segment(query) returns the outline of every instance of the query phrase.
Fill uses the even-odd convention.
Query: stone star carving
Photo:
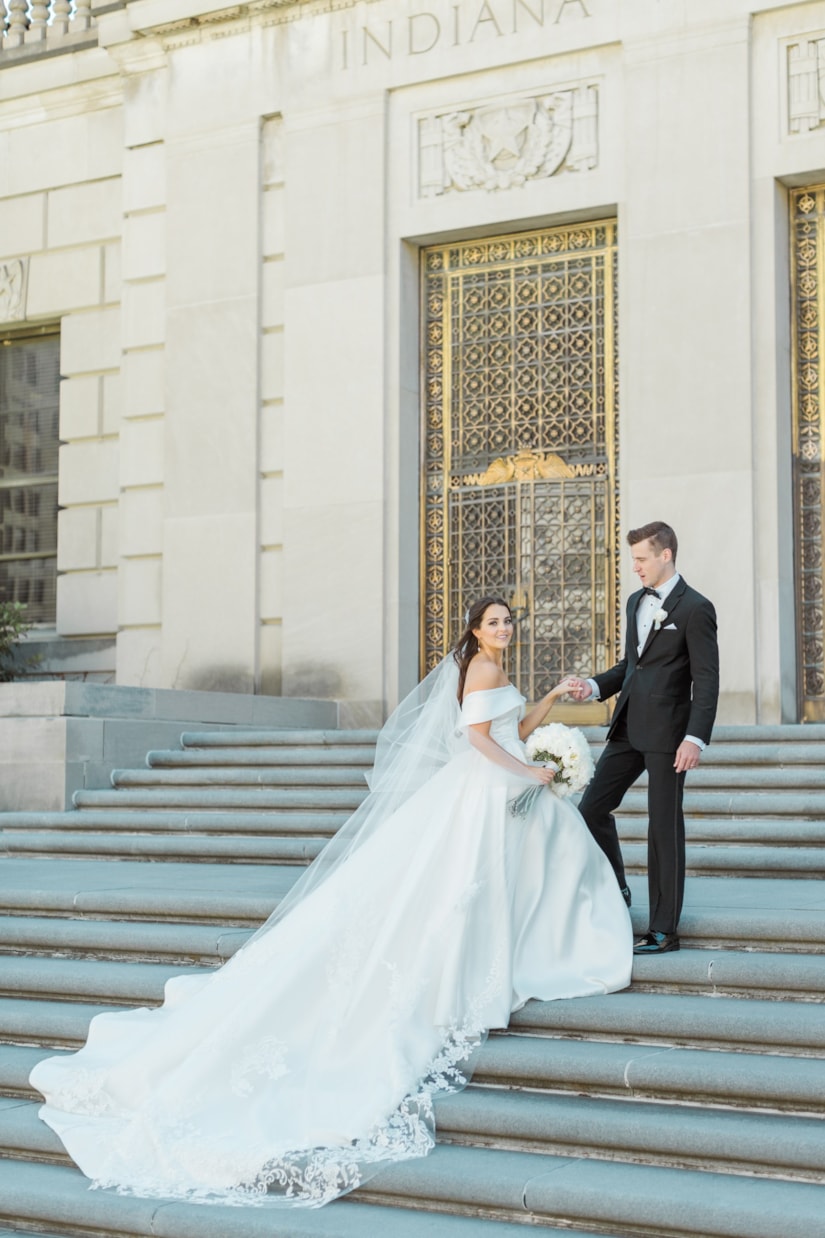
[[[498,109],[479,118],[479,127],[488,144],[488,156],[491,162],[503,154],[508,154],[517,159],[521,156],[523,136],[530,119],[523,108],[517,109]]]

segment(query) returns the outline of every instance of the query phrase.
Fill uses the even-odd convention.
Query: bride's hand
[[[574,695],[578,690],[578,685],[579,681],[574,677],[568,676],[551,689],[548,695],[548,699],[553,700],[565,695]]]
[[[532,772],[534,777],[537,782],[544,785],[550,785],[554,780],[557,770],[555,766],[551,764],[540,766],[534,766]]]

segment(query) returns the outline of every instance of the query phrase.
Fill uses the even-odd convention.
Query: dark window
[[[33,336],[13,336],[0,340],[0,601],[20,601],[27,606],[26,619],[31,622],[54,623],[56,616],[56,584],[59,387],[59,334],[52,333]]]

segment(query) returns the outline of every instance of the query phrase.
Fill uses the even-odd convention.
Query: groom
[[[589,829],[612,864],[627,904],[631,904],[613,811],[644,768],[648,773],[648,878],[650,915],[648,932],[634,942],[634,954],[658,954],[680,949],[677,928],[683,901],[685,870],[685,840],[682,802],[685,772],[696,767],[711,735],[718,699],[718,654],[714,605],[686,583],[676,570],[677,538],[672,528],[657,520],[628,533],[635,572],[642,586],[628,600],[625,657],[612,668],[588,680],[573,679],[575,699],[605,699],[619,692],[603,753],[579,807]]]

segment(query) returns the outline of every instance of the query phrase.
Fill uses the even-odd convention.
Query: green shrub
[[[0,682],[5,682],[14,678],[15,672],[21,670],[21,665],[15,656],[17,644],[32,625],[25,621],[24,614],[26,607],[22,602],[0,602]]]

